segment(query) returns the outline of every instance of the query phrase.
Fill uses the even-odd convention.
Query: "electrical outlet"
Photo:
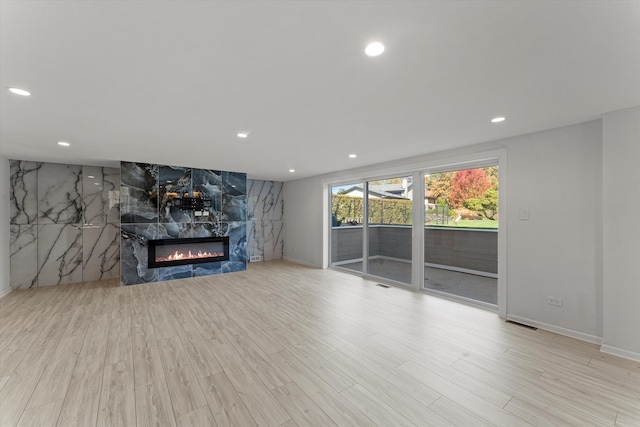
[[[519,219],[522,220],[529,220],[529,209],[520,209],[519,212]]]
[[[264,258],[260,255],[250,256],[250,262],[261,262],[263,259]]]
[[[549,296],[547,296],[546,299],[546,303],[554,306],[561,307],[563,306],[563,299],[561,298]]]

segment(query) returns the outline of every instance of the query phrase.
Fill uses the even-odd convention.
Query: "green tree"
[[[488,219],[494,220],[498,212],[498,191],[494,189],[489,189],[483,193],[482,197],[478,198],[474,198],[468,199],[464,202],[464,207],[471,210],[477,211]]]

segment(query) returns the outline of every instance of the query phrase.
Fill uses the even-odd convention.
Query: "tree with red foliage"
[[[457,171],[455,176],[451,182],[451,186],[448,197],[449,206],[454,209],[462,207],[467,199],[476,198],[480,198],[492,185],[483,169],[477,168],[475,169],[463,170]]]

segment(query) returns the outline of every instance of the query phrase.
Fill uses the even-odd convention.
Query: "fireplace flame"
[[[190,259],[209,258],[216,257],[220,257],[224,256],[224,252],[213,252],[199,251],[194,254],[189,250],[186,254],[178,251],[165,257],[160,256],[156,256],[155,261],[158,262],[163,262],[179,260]]]

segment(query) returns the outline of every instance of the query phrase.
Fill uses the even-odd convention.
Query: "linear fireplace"
[[[221,237],[193,238],[149,240],[148,253],[148,267],[153,268],[166,267],[182,265],[204,263],[229,260],[229,236]]]

